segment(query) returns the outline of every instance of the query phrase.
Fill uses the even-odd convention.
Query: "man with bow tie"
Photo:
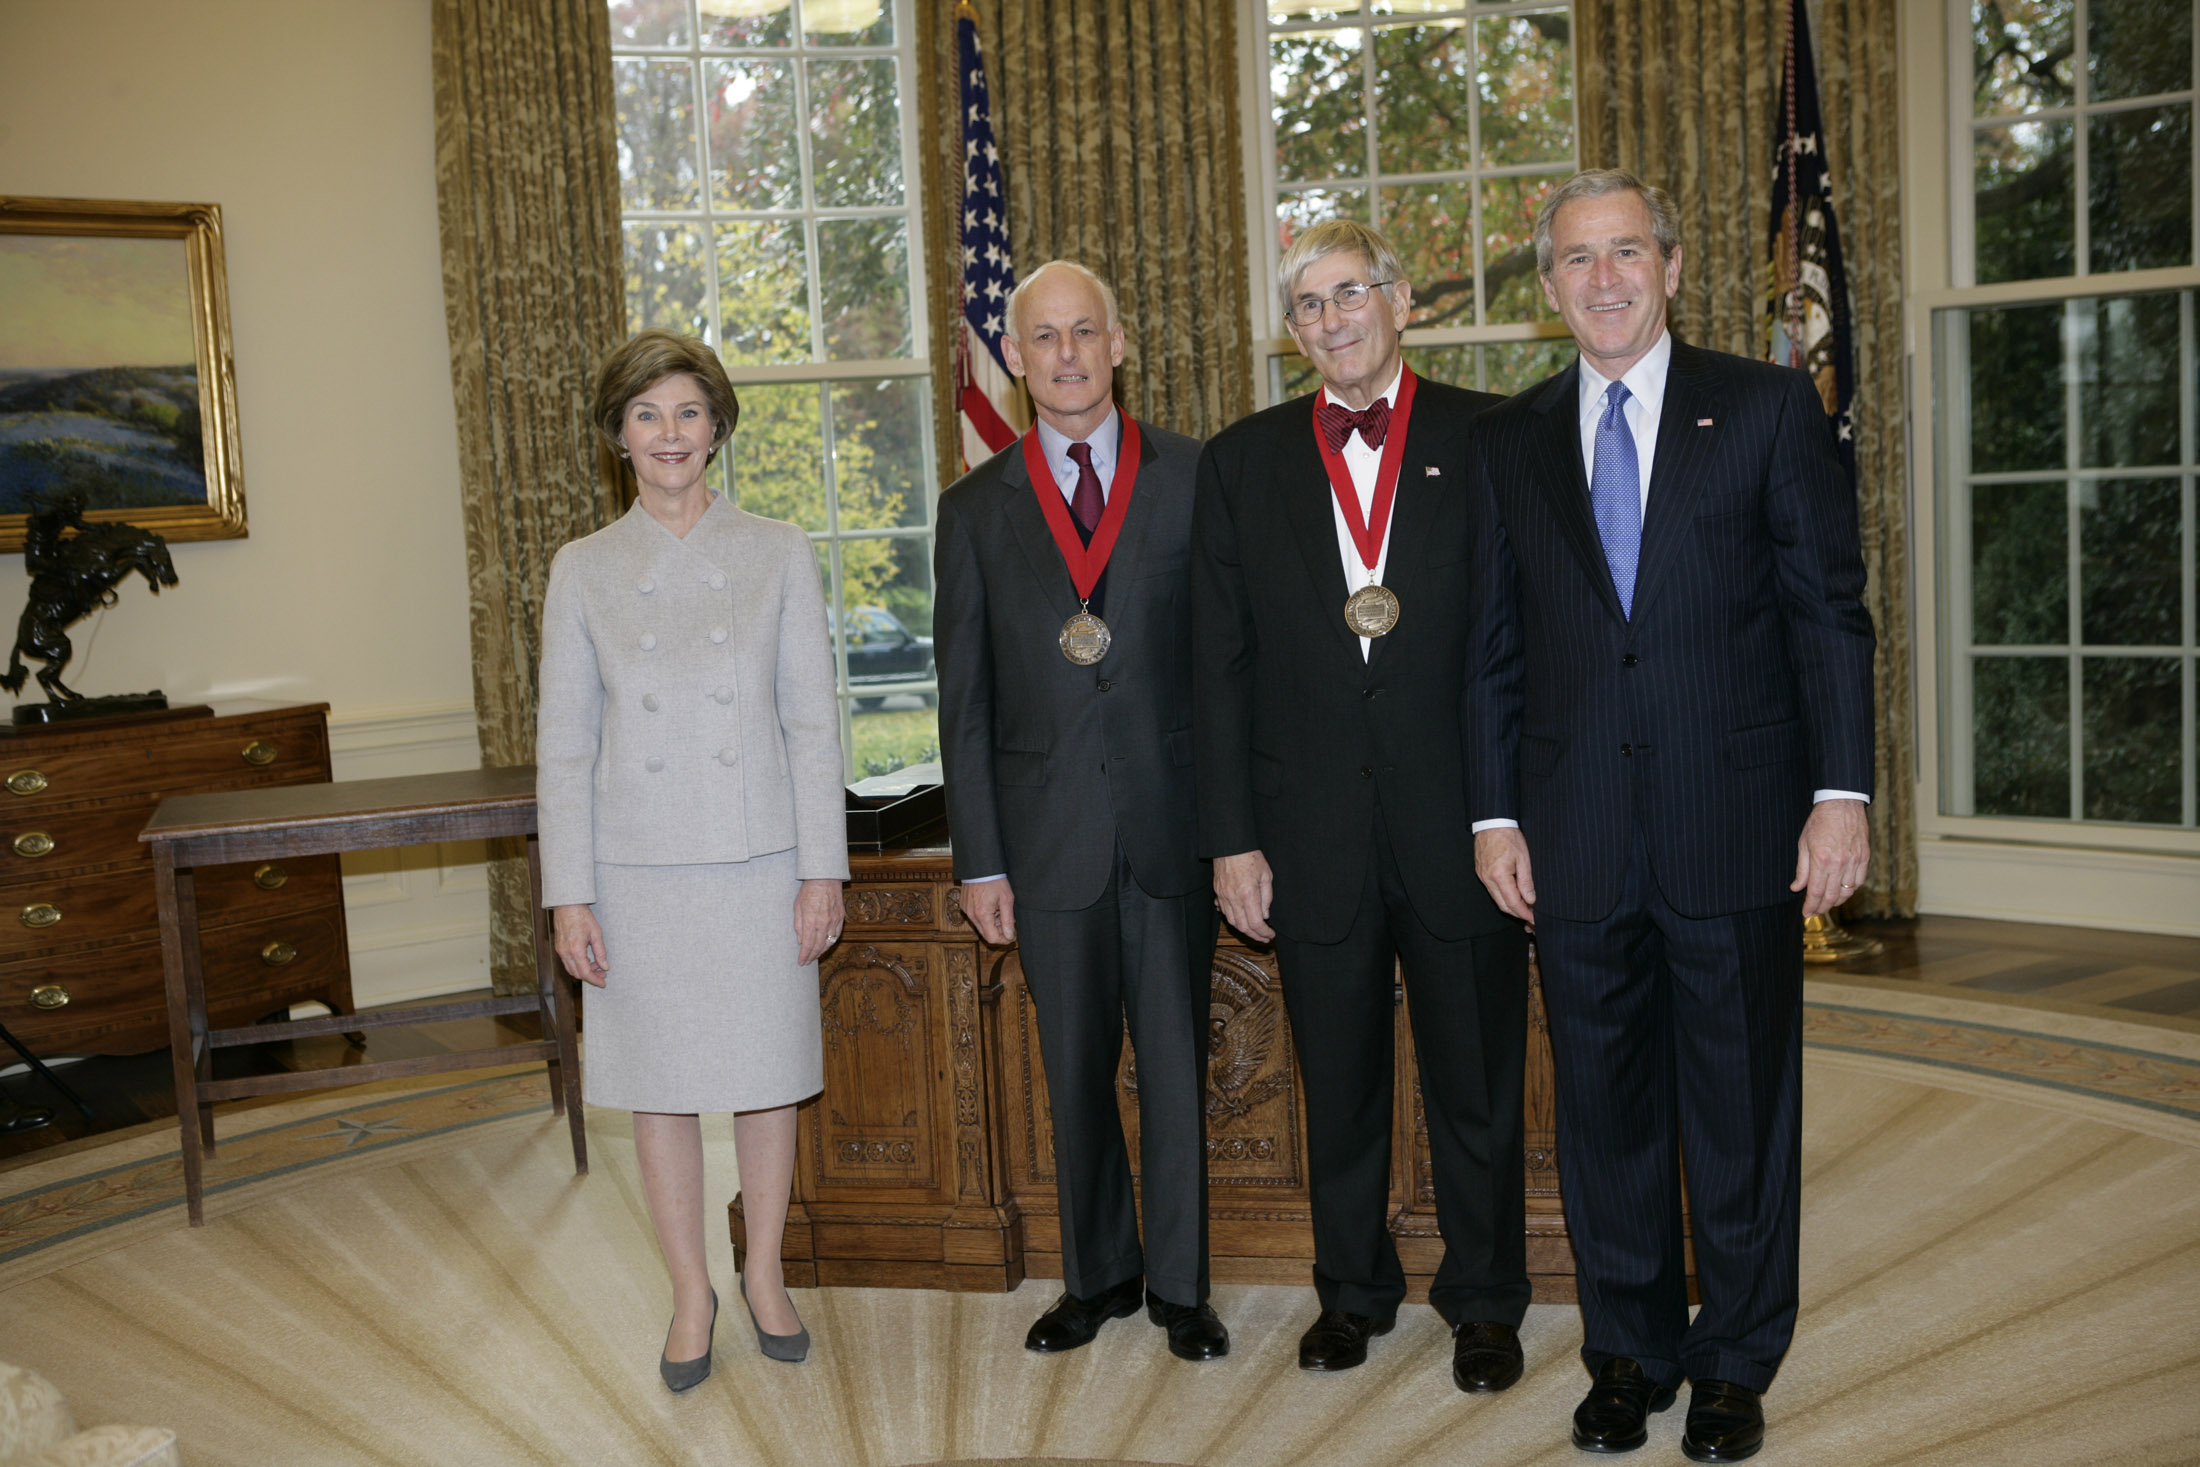
[[[1282,303],[1293,337],[1323,379],[1319,390],[1236,422],[1209,443],[1200,466],[1192,546],[1196,777],[1201,842],[1225,919],[1249,938],[1274,942],[1304,1090],[1319,1316],[1300,1341],[1301,1368],[1328,1372],[1361,1364],[1370,1338],[1390,1331],[1407,1285],[1387,1223],[1394,1097],[1395,965],[1402,964],[1431,1154],[1437,1218],[1446,1249],[1429,1297],[1454,1332],[1453,1381],[1464,1391],[1502,1391],[1522,1373],[1517,1329],[1530,1297],[1524,1254],[1522,1103],[1527,980],[1525,931],[1475,881],[1463,757],[1473,583],[1468,575],[1470,420],[1497,398],[1415,378],[1399,349],[1412,295],[1396,250],[1378,230],[1334,220],[1302,232],[1281,259]]]

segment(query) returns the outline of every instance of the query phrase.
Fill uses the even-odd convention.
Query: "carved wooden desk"
[[[820,966],[825,1055],[825,1092],[802,1109],[794,1197],[783,1252],[790,1284],[1012,1289],[1027,1276],[1059,1277],[1060,1249],[1051,1131],[1034,1014],[1015,950],[987,947],[963,917],[944,845],[855,855],[843,938]],[[1213,1278],[1224,1281],[1307,1283],[1313,1262],[1304,1123],[1282,994],[1270,952],[1241,945],[1226,928],[1213,967],[1207,1114]],[[1557,1184],[1550,1052],[1539,987],[1531,988],[1525,1136],[1528,1264],[1539,1301],[1574,1298],[1573,1264]],[[1390,1214],[1413,1299],[1421,1300],[1442,1254],[1407,1015],[1399,1002]],[[1134,1064],[1128,1050],[1118,1090],[1133,1164],[1137,1156]],[[737,1201],[731,1218],[737,1254],[744,1247]]]
[[[153,856],[189,1221],[202,1223],[201,1157],[214,1151],[212,1103],[245,1096],[306,1090],[541,1058],[547,1062],[553,1108],[569,1118],[577,1173],[587,1170],[572,996],[555,960],[542,910],[533,767],[520,767],[177,797],[162,801],[141,835]],[[446,1005],[390,1009],[225,1029],[208,1027],[194,867],[409,845],[524,835],[536,921],[537,993]],[[386,1026],[523,1012],[541,1014],[544,1038],[531,1043],[318,1070],[213,1080],[211,1051],[223,1047]]]

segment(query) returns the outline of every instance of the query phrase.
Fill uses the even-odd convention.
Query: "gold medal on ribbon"
[[[1352,594],[1345,606],[1345,619],[1353,632],[1361,637],[1376,638],[1385,635],[1396,626],[1400,613],[1400,602],[1394,592],[1379,584],[1368,584]]]
[[[1082,609],[1064,623],[1058,637],[1058,644],[1065,658],[1073,664],[1083,667],[1096,665],[1105,657],[1112,640],[1112,633],[1103,619]]]

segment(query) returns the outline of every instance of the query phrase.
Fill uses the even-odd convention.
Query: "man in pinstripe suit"
[[[1831,910],[1861,881],[1869,855],[1864,812],[1872,787],[1872,628],[1858,598],[1864,583],[1854,500],[1816,391],[1802,373],[1675,343],[1665,321],[1683,263],[1670,203],[1625,173],[1577,174],[1546,201],[1535,228],[1541,281],[1580,347],[1578,364],[1485,415],[1477,424],[1478,691],[1470,788],[1478,873],[1502,908],[1535,924],[1556,1059],[1564,1200],[1578,1263],[1590,1392],[1574,1415],[1573,1442],[1587,1451],[1626,1452],[1647,1440],[1646,1419],[1693,1382],[1683,1450],[1696,1461],[1739,1461],[1763,1443],[1760,1400],[1791,1340],[1798,1296],[1801,917]],[[1685,1287],[1679,1164],[1685,1151],[1702,1310],[1691,1323]]]

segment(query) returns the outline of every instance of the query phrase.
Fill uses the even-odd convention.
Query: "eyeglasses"
[[[1290,309],[1291,319],[1300,326],[1312,326],[1320,321],[1325,306],[1334,303],[1341,314],[1355,313],[1365,306],[1371,292],[1396,282],[1392,281],[1379,281],[1365,284],[1349,283],[1339,288],[1330,298],[1303,297],[1293,302]]]

